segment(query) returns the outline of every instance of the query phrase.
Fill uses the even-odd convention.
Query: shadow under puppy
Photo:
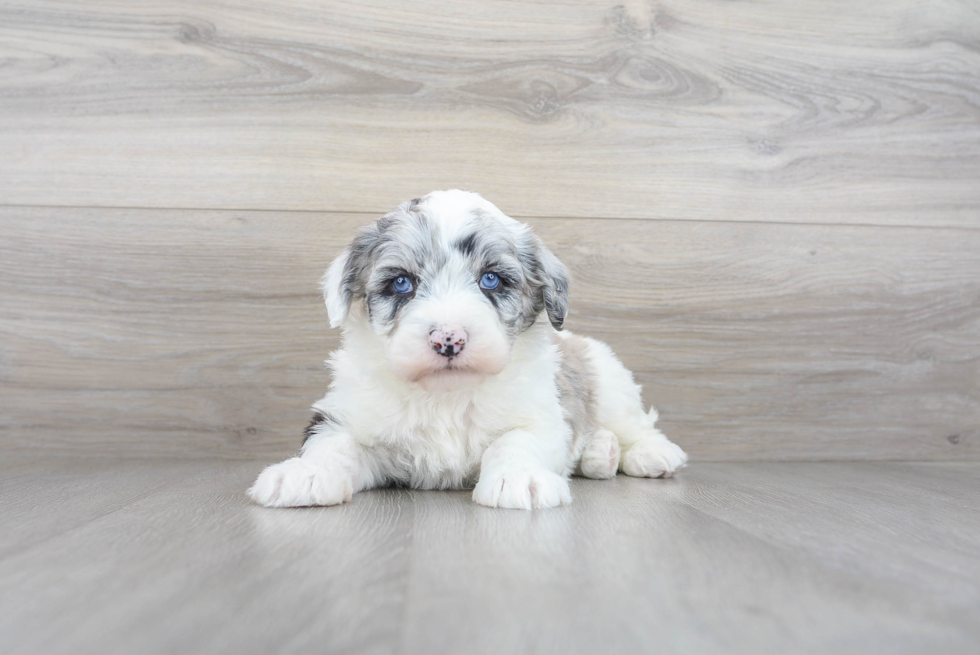
[[[327,395],[313,406],[315,413],[300,455],[264,469],[248,493],[257,503],[275,508],[346,503],[357,491],[397,483],[424,489],[474,488],[473,500],[485,506],[524,509],[554,507],[572,502],[567,477],[574,472],[590,478],[611,478],[619,470],[630,476],[668,477],[687,463],[687,455],[655,428],[656,410],[643,411],[640,388],[606,344],[561,330],[568,309],[568,270],[527,226],[511,218],[477,194],[454,190],[436,192],[403,204],[373,224],[363,227],[326,273],[323,284],[331,327],[342,327],[343,345],[328,361],[334,376]]]

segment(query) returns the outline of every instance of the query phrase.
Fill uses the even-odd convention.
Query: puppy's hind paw
[[[593,436],[582,452],[579,464],[579,471],[582,476],[595,479],[606,479],[615,477],[620,463],[621,449],[615,434],[608,430],[598,430]]]
[[[247,493],[252,500],[261,505],[268,507],[293,507],[338,505],[350,500],[353,493],[353,483],[349,475],[340,468],[313,464],[300,458],[296,457],[268,467],[262,471]]]
[[[567,480],[558,474],[543,469],[529,470],[514,469],[489,472],[482,472],[473,494],[473,499],[476,503],[490,507],[517,509],[549,508],[570,504],[572,499]]]
[[[631,445],[622,455],[620,466],[621,470],[627,475],[637,477],[648,477],[653,478],[672,477],[675,472],[686,466],[689,457],[680,447],[658,434],[656,437],[648,436]]]

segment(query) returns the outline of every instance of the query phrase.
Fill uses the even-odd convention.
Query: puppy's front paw
[[[542,469],[525,470],[521,469],[504,470],[494,471],[483,471],[473,493],[473,498],[476,503],[490,507],[517,509],[548,508],[570,504],[572,500],[567,480],[558,474]]]
[[[653,478],[670,477],[678,470],[682,468],[687,464],[688,456],[680,447],[665,438],[645,437],[631,446],[622,455],[620,469],[627,475],[637,477],[649,477]]]
[[[327,506],[340,504],[350,501],[353,493],[353,480],[341,467],[316,465],[297,457],[268,467],[261,472],[256,481],[247,493],[256,503],[269,507]]]

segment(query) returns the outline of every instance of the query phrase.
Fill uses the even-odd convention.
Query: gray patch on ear
[[[370,270],[374,249],[379,237],[379,225],[384,218],[376,222],[360,228],[352,241],[343,252],[331,265],[324,276],[322,284],[331,327],[339,327],[345,322],[353,301],[364,296],[364,272]]]
[[[570,276],[566,267],[544,244],[541,239],[528,231],[527,238],[521,249],[520,255],[528,283],[535,316],[543,310],[547,311],[550,322],[556,330],[561,330],[568,311]]]
[[[550,321],[556,330],[561,330],[568,312],[570,279],[568,271],[564,264],[548,249],[542,245],[540,255],[545,281],[543,292],[544,302]]]
[[[382,223],[386,217],[360,229],[348,248],[348,256],[343,272],[342,289],[349,307],[353,300],[364,298],[365,293],[364,284],[366,276],[372,265],[373,251],[378,241]]]

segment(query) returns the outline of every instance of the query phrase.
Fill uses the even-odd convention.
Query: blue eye
[[[392,287],[394,291],[400,294],[407,294],[412,292],[414,288],[412,281],[406,276],[398,276],[392,283]]]
[[[492,272],[488,272],[482,275],[480,282],[480,286],[482,289],[489,290],[495,289],[499,284],[500,280],[498,275]]]

